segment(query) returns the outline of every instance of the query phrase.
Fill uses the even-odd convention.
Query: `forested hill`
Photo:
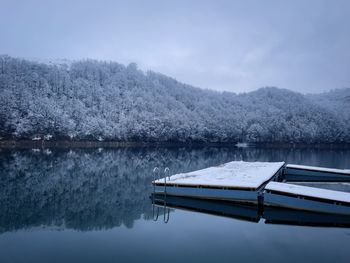
[[[75,140],[96,140],[178,142],[236,142],[240,141],[255,142],[331,143],[350,142],[350,89],[337,90],[333,92],[315,95],[305,95],[277,88],[262,88],[253,92],[242,94],[237,94],[226,92],[221,93],[192,87],[160,74],[152,72],[143,73],[133,63],[126,67],[117,63],[87,60],[64,64],[49,64],[34,62],[0,55],[0,135],[2,139],[23,139],[44,138],[54,140],[68,139]]]

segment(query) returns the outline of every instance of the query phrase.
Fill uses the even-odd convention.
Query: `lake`
[[[152,191],[152,171],[155,166],[162,168],[169,167],[171,174],[195,170],[235,160],[254,161],[285,161],[290,163],[350,169],[350,150],[310,149],[284,149],[204,147],[192,148],[164,148],[153,148],[76,149],[72,150],[39,149],[27,150],[0,150],[0,262],[158,262],[338,262],[350,262],[350,227],[336,227],[301,226],[278,224],[269,224],[264,219],[257,222],[173,208],[169,210],[169,223],[164,223],[162,213],[155,222],[150,195]]]

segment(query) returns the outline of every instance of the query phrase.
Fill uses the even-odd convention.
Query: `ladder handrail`
[[[157,208],[154,203],[154,199],[152,202],[152,209],[153,221],[157,221],[159,216],[159,209],[158,205]],[[156,208],[156,218],[155,215],[155,206]]]
[[[165,177],[168,177],[169,181],[170,179],[170,170],[167,166],[164,170]]]
[[[153,185],[152,204],[152,208],[153,220],[157,222],[159,215],[159,206],[156,207],[155,202],[155,192],[156,194],[155,188],[156,186],[154,182],[158,179],[158,180],[162,179],[160,177],[160,169],[156,166],[153,170]],[[163,219],[164,223],[168,223],[169,222],[170,214],[170,208],[167,207],[166,199],[167,197],[167,186],[166,188],[167,182],[167,177],[169,181],[170,179],[170,170],[167,166],[164,170],[164,198],[163,215]]]
[[[158,167],[154,167],[153,172],[153,182],[157,181],[156,180],[156,179],[160,179],[160,171]],[[155,183],[153,183],[153,193],[155,193]],[[156,176],[157,174],[158,175],[157,177],[159,178],[156,178]]]
[[[168,224],[167,223],[169,222],[170,216],[170,208],[167,208],[165,205],[164,210],[164,215],[163,219],[164,223]]]
[[[153,221],[157,221],[159,216],[159,209],[158,205],[155,210],[155,184],[154,182],[153,184],[153,188],[152,201],[152,215]],[[158,167],[155,167],[153,170],[153,183],[156,179],[156,174],[158,178],[159,179],[160,175],[159,177],[160,172],[159,174],[160,171]],[[155,211],[156,209],[156,218],[155,215]]]
[[[171,209],[167,208],[166,199],[167,201],[167,193],[166,189],[167,181],[167,176],[170,181],[170,170],[167,166],[164,170],[164,176],[165,174],[164,181],[164,208],[163,206],[164,212],[163,219],[164,223],[168,223],[170,216],[170,210]]]

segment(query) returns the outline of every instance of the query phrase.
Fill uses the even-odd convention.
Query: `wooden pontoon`
[[[302,184],[313,182],[325,183],[334,182],[340,183],[345,182],[350,182],[350,170],[335,169],[309,166],[285,164],[284,162],[251,162],[235,161],[221,165],[187,173],[182,173],[166,177],[152,181],[154,188],[154,194],[168,196],[176,196],[196,198],[211,200],[224,200],[234,202],[255,204],[278,207],[289,209],[308,211],[319,213],[326,213],[346,215],[350,215],[350,193],[342,191],[326,189],[319,187],[306,186]]]
[[[340,181],[346,182],[350,181],[350,170],[319,167],[300,165],[290,164],[286,164],[284,171],[284,176],[285,180],[290,182],[293,181],[303,182],[308,181],[323,182],[321,181],[334,182]]]
[[[241,202],[258,203],[258,198],[263,186],[273,178],[281,174],[285,162],[277,162],[273,163],[265,162],[252,162],[234,161],[218,166],[204,169],[188,173],[184,173],[173,175],[169,178],[167,177],[153,181],[155,194],[162,194],[209,199],[229,200],[234,201]]]
[[[291,209],[302,210],[325,213],[341,214],[350,215],[350,193],[305,186],[297,185],[289,183],[270,182],[265,186],[264,199],[264,205],[271,206],[282,207]]]

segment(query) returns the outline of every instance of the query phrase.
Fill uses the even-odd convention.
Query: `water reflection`
[[[152,194],[152,201],[155,207],[162,209],[166,212],[166,209],[174,208],[209,214],[216,215],[238,219],[258,223],[262,215],[262,210],[256,205],[240,204],[228,201],[220,201],[200,199],[191,198],[187,197],[167,196]],[[170,219],[168,217],[167,221]]]
[[[250,204],[237,203],[226,201],[217,201],[184,197],[168,196],[153,194],[152,195],[153,206],[164,211],[171,208],[187,210],[202,213],[227,217],[257,223],[262,220],[267,224],[278,224],[293,225],[308,226],[331,227],[341,227],[350,228],[350,216],[346,215],[319,213],[308,211],[296,210],[265,206],[261,206]],[[166,222],[170,220],[169,215]]]
[[[82,231],[104,229],[108,229],[124,225],[129,228],[133,227],[134,221],[139,219],[152,220],[152,207],[149,197],[152,191],[152,169],[156,166],[170,168],[171,173],[186,172],[234,160],[257,161],[284,161],[301,164],[317,165],[340,168],[349,168],[350,150],[280,149],[256,149],[212,148],[141,148],[97,149],[66,151],[59,150],[13,151],[0,151],[0,233],[36,227],[48,226],[65,229],[73,229]]]

